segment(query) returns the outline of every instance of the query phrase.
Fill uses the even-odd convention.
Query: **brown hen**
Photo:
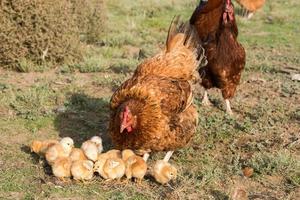
[[[204,95],[202,103],[205,105],[210,105],[206,90],[215,87],[220,88],[226,104],[226,110],[228,114],[232,114],[229,99],[233,97],[240,80],[242,70],[244,69],[245,63],[245,51],[241,44],[237,41],[238,31],[235,19],[233,6],[230,0],[212,0],[206,1],[202,0],[199,5],[195,10],[190,20],[191,24],[196,26],[197,31],[206,53],[208,64],[200,69],[199,72],[202,79],[201,85],[206,89]]]
[[[127,149],[139,150],[141,152],[172,150],[185,146],[190,140],[196,130],[198,116],[196,108],[192,101],[192,88],[191,83],[194,78],[198,76],[197,69],[200,63],[205,61],[204,51],[197,40],[197,34],[188,23],[184,24],[179,22],[178,17],[173,20],[170,27],[165,50],[151,58],[147,59],[138,66],[132,77],[123,83],[113,95],[110,102],[111,112],[111,116],[109,130],[115,147],[122,150]]]

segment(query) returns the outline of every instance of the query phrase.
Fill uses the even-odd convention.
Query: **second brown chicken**
[[[204,96],[202,103],[205,105],[209,105],[207,90],[215,87],[220,89],[225,100],[226,112],[231,115],[233,114],[231,108],[229,100],[234,96],[237,86],[240,82],[241,74],[245,65],[245,51],[242,45],[237,41],[238,29],[235,18],[233,5],[231,0],[211,0],[207,1],[201,0],[199,5],[195,10],[189,22],[196,27],[199,36],[204,47],[208,63],[205,67],[200,68],[199,72],[202,79],[201,85],[205,88]]]

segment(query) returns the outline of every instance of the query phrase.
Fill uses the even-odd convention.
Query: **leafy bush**
[[[100,8],[103,4],[103,0],[94,0],[90,1],[78,0],[54,0],[50,1],[38,0],[2,0],[0,3],[0,67],[16,69],[20,71],[29,71],[34,70],[38,66],[50,64],[55,67],[55,64],[70,63],[81,59],[83,54],[80,38],[81,34],[88,35],[95,35],[99,36],[99,34],[91,33],[92,31],[97,32],[103,27],[99,25],[96,30],[90,30],[91,23],[96,24],[92,21],[104,17],[97,12],[102,12]],[[31,63],[25,66],[24,63]],[[92,7],[96,4],[98,7]],[[81,8],[81,12],[77,11]]]

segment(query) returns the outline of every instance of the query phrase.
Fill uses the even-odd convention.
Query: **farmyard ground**
[[[100,134],[108,141],[105,135],[108,118],[108,103],[113,90],[130,75],[141,60],[154,54],[163,46],[167,33],[168,26],[174,14],[180,14],[187,20],[198,1],[190,0],[183,2],[178,0],[124,1],[110,0],[108,4],[108,29],[101,45],[89,47],[89,55],[84,62],[73,67],[59,66],[54,70],[43,72],[20,73],[0,70],[0,87],[0,198],[7,199],[170,199],[228,199],[233,191],[239,187],[249,193],[249,199],[300,199],[300,144],[299,140],[300,126],[300,82],[292,81],[291,74],[300,73],[300,16],[299,12],[300,4],[298,0],[278,1],[267,1],[266,5],[249,21],[237,17],[240,34],[239,39],[246,49],[247,55],[247,64],[235,97],[231,102],[236,117],[230,118],[225,115],[220,92],[216,90],[210,90],[210,98],[215,106],[208,108],[201,107],[200,103],[202,88],[198,91],[196,101],[199,106],[199,127],[197,133],[189,146],[176,152],[170,161],[179,168],[179,178],[168,186],[162,186],[155,183],[148,176],[142,185],[118,183],[106,183],[99,176],[88,184],[77,183],[72,181],[66,184],[61,183],[51,176],[50,169],[35,156],[29,153],[27,146],[34,138],[44,139],[70,136],[75,139],[77,146],[83,141],[93,135]],[[254,175],[250,178],[243,178],[241,169],[246,166],[254,167]],[[159,153],[151,157],[150,162],[162,158],[163,154]],[[110,148],[110,143],[106,142],[106,149]]]

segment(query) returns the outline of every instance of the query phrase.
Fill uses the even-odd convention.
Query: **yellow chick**
[[[59,141],[50,139],[51,140],[38,141],[40,140],[33,140],[30,147],[31,151],[32,152],[33,152],[37,154],[44,155],[49,147],[50,147],[54,145],[59,143]]]
[[[105,163],[103,167],[104,176],[103,178],[111,180],[114,179],[120,179],[124,176],[125,172],[125,164],[123,160],[119,158],[108,158]]]
[[[73,140],[69,137],[64,137],[59,143],[52,146],[47,150],[45,156],[47,161],[51,166],[57,158],[66,157],[68,157],[70,154],[74,145],[74,144]]]
[[[106,179],[108,179],[108,178],[104,172],[103,169],[103,167],[105,163],[108,158],[121,158],[121,151],[119,150],[113,150],[115,149],[108,151],[105,153],[99,154],[97,160],[94,165],[94,172],[96,172],[102,177]]]
[[[99,154],[99,155],[96,162],[95,161],[94,168],[94,172],[97,172],[102,178],[107,179],[109,178],[106,175],[106,173],[104,173],[103,168],[104,165],[109,156],[108,155],[107,153],[102,153],[104,154]]]
[[[78,148],[73,148],[69,156],[72,162],[74,162],[80,160],[87,160],[87,158],[84,153],[82,149]]]
[[[92,161],[88,160],[80,160],[73,162],[71,168],[71,173],[74,179],[77,180],[91,180],[93,176],[93,167],[94,163]]]
[[[126,168],[125,173],[127,179],[135,178],[136,180],[139,184],[144,177],[147,171],[147,165],[145,160],[141,157],[134,155],[133,155],[128,158],[127,159],[125,163]]]
[[[164,159],[156,161],[156,162],[153,168],[153,175],[156,181],[162,184],[166,184],[167,183],[171,180],[176,178],[177,174],[177,169],[169,163],[168,162],[173,152],[168,152]]]
[[[67,178],[71,177],[71,168],[72,162],[70,158],[68,157],[61,157],[57,159],[56,159],[51,167],[52,167],[52,172],[54,176],[60,179],[65,182],[65,179],[63,178]]]
[[[99,154],[102,153],[103,149],[102,141],[101,137],[97,136],[94,136],[89,140],[95,143],[98,149],[98,152]]]
[[[95,162],[97,160],[98,156],[98,148],[96,144],[90,140],[87,141],[86,141],[82,144],[81,148],[88,159],[93,161]]]
[[[107,157],[112,158],[122,158],[121,152],[122,151],[113,149],[111,150],[110,150],[105,153],[107,156]]]
[[[122,158],[124,162],[126,162],[128,158],[136,154],[131,150],[130,149],[126,149],[122,151]]]
[[[176,178],[177,174],[177,169],[169,163],[163,160],[160,160],[156,162],[153,169],[153,175],[156,181],[162,184],[166,184],[167,183],[171,180]]]

